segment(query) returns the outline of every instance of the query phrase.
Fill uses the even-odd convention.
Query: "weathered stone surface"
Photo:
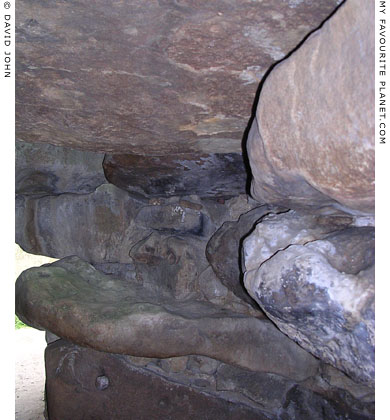
[[[344,419],[359,420],[374,419],[375,415],[372,411],[369,413],[365,412],[353,411],[351,412],[346,403],[342,398],[334,400],[325,399],[319,395],[311,392],[299,385],[296,385],[291,388],[287,394],[285,402],[281,411],[281,415],[277,419],[284,420],[298,419],[301,420],[322,420],[329,419],[340,420]]]
[[[16,241],[29,252],[54,256],[58,258],[73,255],[83,258],[105,273],[146,288],[156,296],[168,296],[177,299],[185,299],[191,297],[221,305],[226,305],[238,312],[247,314],[254,312],[247,303],[243,302],[224,286],[220,282],[208,269],[209,264],[204,253],[209,237],[224,220],[232,220],[239,209],[251,208],[246,196],[241,196],[219,203],[215,200],[202,200],[196,196],[175,197],[144,200],[138,199],[110,184],[99,186],[93,193],[81,195],[69,194],[62,194],[58,196],[24,195],[17,198],[17,220]]]
[[[157,296],[172,296],[178,299],[183,299],[194,295],[200,298],[200,291],[197,287],[198,283],[196,278],[207,268],[208,264],[204,254],[205,252],[206,242],[203,238],[187,237],[154,232],[144,239],[136,243],[132,248],[129,254],[136,267],[137,275],[137,282],[147,288]]]
[[[168,381],[148,370],[129,365],[125,357],[101,352],[71,344],[62,339],[46,347],[45,353],[46,375],[46,395],[49,419],[54,420],[126,420],[130,419],[149,420],[172,419],[170,420],[196,419],[267,420],[271,418],[260,410],[247,405],[229,401],[220,396],[204,393],[201,388],[193,385],[189,387],[176,382]]]
[[[331,13],[338,1],[330,0],[319,2],[305,1],[276,3],[272,0],[254,1],[249,0],[183,1],[155,0],[146,2],[131,0],[124,2],[98,0],[93,3],[75,1],[71,3],[50,1],[32,3],[22,0],[17,3],[16,52],[17,73],[16,88],[16,134],[19,139],[30,142],[38,141],[97,151],[158,155],[189,152],[208,153],[241,153],[241,139],[251,112],[252,103],[259,81],[269,66],[286,55],[309,32]]]
[[[221,227],[211,238],[207,245],[206,252],[206,257],[210,264],[216,275],[224,285],[242,299],[248,302],[253,303],[244,286],[243,281],[243,272],[241,268],[241,243],[244,237],[249,234],[256,221],[271,211],[271,208],[267,206],[262,206],[242,215],[237,222],[229,221],[224,223]]]
[[[226,287],[216,275],[210,265],[197,277],[196,284],[197,288],[204,299],[217,305],[228,308],[235,312],[243,313],[255,316],[259,316],[258,307],[253,308],[253,301],[251,298],[249,303],[243,299],[243,300]]]
[[[304,385],[298,385],[290,380],[273,374],[253,372],[222,363],[216,360],[200,356],[178,357],[166,359],[148,359],[104,353],[75,345],[60,339],[47,347],[45,354],[47,377],[47,399],[50,419],[82,418],[117,419],[158,419],[162,418],[179,419],[264,419],[273,420],[281,418],[292,419],[301,419],[300,414],[312,413],[314,419],[339,420],[348,418],[354,420],[368,420],[374,418],[372,405],[362,403],[343,394],[335,388],[329,388],[323,393],[314,392]],[[320,415],[326,413],[326,418]]]
[[[99,263],[107,262],[130,263],[129,251],[133,245],[151,232],[135,225],[134,219],[138,211],[145,203],[137,200],[124,191],[110,184],[106,184],[99,187],[93,192],[89,194],[63,194],[56,196],[18,196],[16,203],[16,242],[27,252],[59,258],[71,255],[76,255],[89,261]]]
[[[137,193],[150,197],[160,197],[195,194],[203,197],[230,196],[245,193],[247,174],[242,155],[238,153],[217,153],[213,154],[186,154],[163,156],[111,155],[106,155],[104,162],[104,171],[108,180],[115,185],[132,193]]]
[[[287,392],[294,384],[292,381],[277,375],[266,373],[246,372],[241,369],[230,366],[225,364],[220,367],[217,372],[217,389],[220,391],[234,391],[239,389],[242,394],[261,405],[266,410],[271,412],[276,411],[281,407]]]
[[[315,374],[318,368],[318,361],[279,331],[270,321],[233,312],[215,305],[192,300],[182,301],[161,297],[156,298],[147,290],[122,280],[116,280],[101,273],[85,262],[75,257],[70,257],[45,267],[33,268],[22,273],[16,284],[16,314],[25,322],[37,328],[42,328],[75,343],[102,351],[140,356],[161,358],[193,354],[200,354],[256,371],[276,373],[300,381]]]
[[[135,223],[139,224],[147,229],[152,229],[160,232],[182,234],[191,234],[199,236],[207,235],[210,226],[210,222],[205,214],[198,210],[189,208],[178,203],[176,204],[159,205],[151,206],[146,206],[140,209],[135,219]]]
[[[104,154],[78,150],[63,147],[53,146],[49,144],[35,143],[34,144],[16,141],[15,160],[16,171],[15,172],[15,187],[17,194],[50,194],[73,193],[83,194],[93,191],[99,186],[108,182],[105,178],[102,165],[104,157]]]
[[[374,24],[374,2],[362,0],[347,0],[321,28],[310,36],[297,51],[273,69],[265,81],[261,91],[255,119],[252,125],[247,146],[253,176],[252,195],[261,202],[278,204],[290,208],[315,208],[331,205],[349,212],[373,214],[374,208]]]
[[[374,384],[374,228],[348,226],[329,234],[323,232],[319,238],[319,230],[309,228],[300,235],[290,235],[287,224],[284,230],[279,227],[280,237],[275,237],[276,232],[273,227],[276,217],[286,221],[292,213],[290,212],[271,218],[265,218],[257,225],[256,229],[244,243],[245,253],[245,285],[251,295],[280,329],[313,354],[345,372],[355,380],[370,386]],[[269,248],[261,244],[272,244]],[[271,223],[271,228],[267,228],[267,223]]]
[[[353,226],[355,222],[354,218],[347,215],[339,216],[322,216],[310,214],[303,214],[293,210],[279,214],[271,213],[262,218],[259,224],[258,222],[252,234],[246,237],[243,250],[245,270],[248,271],[257,269],[261,264],[279,251],[283,250],[292,244],[300,244],[302,245],[317,239],[322,239],[324,235],[343,230],[347,226]]]

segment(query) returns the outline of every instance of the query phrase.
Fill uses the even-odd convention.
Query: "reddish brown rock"
[[[21,0],[16,3],[16,55],[17,69],[16,92],[16,137],[27,142],[47,142],[57,145],[107,152],[164,155],[189,152],[206,153],[241,152],[241,139],[251,113],[252,102],[259,82],[269,66],[286,55],[311,30],[332,12],[338,0],[285,2],[241,0],[225,1],[152,0],[147,2],[136,0],[118,1],[110,0],[59,2],[55,1],[33,2]]]
[[[248,140],[248,152],[253,175],[252,192],[254,197],[262,202],[284,205],[288,208],[334,206],[350,212],[373,213],[374,209],[374,26],[374,2],[363,0],[347,0],[321,28],[310,36],[298,50],[272,70],[261,91],[257,112]]]

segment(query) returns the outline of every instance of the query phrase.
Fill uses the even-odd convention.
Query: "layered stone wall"
[[[136,1],[88,4],[72,3],[19,4],[18,47],[16,178],[16,241],[25,251],[61,259],[51,264],[27,270],[19,276],[16,286],[16,313],[27,324],[47,331],[46,367],[48,420],[115,419],[200,419],[335,420],[344,419],[369,420],[374,418],[374,264],[372,80],[372,4],[361,0],[347,0],[335,11],[339,1],[238,2]],[[334,11],[333,15],[287,58],[272,68]],[[258,86],[259,101],[254,107],[247,145],[245,131]],[[251,176],[242,145],[247,147]],[[266,69],[272,70],[259,86]],[[250,179],[253,197],[247,196]]]

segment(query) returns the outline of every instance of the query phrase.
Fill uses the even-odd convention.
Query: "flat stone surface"
[[[374,214],[374,64],[374,2],[362,0],[347,0],[319,30],[315,32],[290,56],[274,68],[265,81],[261,91],[256,113],[248,139],[247,148],[253,176],[252,187],[253,196],[261,202],[277,204],[290,208],[318,208],[330,205],[351,213]]]
[[[193,354],[204,355],[256,371],[266,371],[301,380],[313,375],[318,370],[318,361],[279,331],[270,321],[233,312],[215,305],[192,300],[180,301],[153,297],[147,290],[138,288],[125,281],[117,280],[100,273],[90,265],[76,257],[69,257],[46,267],[33,268],[24,272],[18,279],[16,285],[16,312],[23,321],[35,327],[44,329],[78,344],[103,351],[146,357],[169,357]]]
[[[316,356],[346,373],[356,381],[374,387],[374,297],[374,227],[358,227],[347,225],[343,229],[332,227],[332,217],[328,217],[330,224],[321,226],[304,223],[305,228],[299,233],[296,229],[299,225],[299,217],[294,211],[262,219],[252,234],[244,242],[244,251],[246,271],[244,283],[249,293],[256,300],[267,315],[282,331]],[[277,224],[279,220],[279,229],[273,229]],[[304,215],[302,221],[308,218]]]
[[[149,1],[129,0],[125,2],[98,0],[92,3],[77,0],[70,3],[54,1],[34,2],[19,0],[16,6],[16,57],[17,69],[16,92],[16,138],[28,142],[41,142],[107,152],[164,155],[189,152],[206,153],[241,153],[241,139],[251,113],[251,108],[259,82],[270,65],[282,58],[330,14],[339,1],[333,0],[314,2],[310,0],[278,2],[271,0],[256,1],[244,0],[189,1],[153,0]]]

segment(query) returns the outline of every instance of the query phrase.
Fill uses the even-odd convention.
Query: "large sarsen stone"
[[[252,195],[261,202],[283,205],[288,208],[315,208],[331,205],[353,213],[374,213],[374,23],[374,2],[363,0],[347,0],[325,24],[308,38],[299,49],[273,69],[265,81],[261,91],[256,116],[251,128],[248,141],[248,153],[253,176]]]

